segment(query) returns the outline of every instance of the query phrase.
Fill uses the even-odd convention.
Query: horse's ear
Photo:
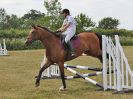
[[[41,25],[37,25],[37,27],[41,27]]]
[[[32,28],[37,29],[37,26],[36,25],[32,25]]]

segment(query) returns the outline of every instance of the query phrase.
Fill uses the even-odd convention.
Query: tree
[[[5,25],[6,19],[7,14],[4,8],[0,8],[0,29],[5,29]]]
[[[22,22],[21,26],[22,28],[26,28],[34,24],[37,24],[37,20],[41,18],[45,17],[45,14],[39,11],[32,9],[30,11],[25,14],[24,15],[21,19],[20,21]]]
[[[60,4],[59,0],[45,0],[44,3],[44,5],[47,11],[47,15],[50,16],[54,16],[58,15],[59,12],[60,14],[61,8],[61,2]]]
[[[5,29],[9,28],[7,29],[12,28],[20,28],[21,25],[20,18],[19,19],[16,15],[12,14],[13,15],[7,15],[6,17],[6,21],[5,25],[7,28]]]
[[[6,11],[4,10],[6,9],[1,8],[0,11],[0,29],[5,29],[16,28],[20,28],[22,20],[21,22],[20,19],[21,18],[19,18],[15,15],[14,14],[10,15],[7,15]]]
[[[120,24],[118,19],[117,19],[110,17],[105,17],[107,18],[103,18],[100,22],[99,20],[98,28],[107,29],[117,29],[118,25]]]
[[[37,24],[48,27],[49,28],[50,28],[49,25],[50,27],[49,23],[51,18],[48,16],[47,16],[40,18],[37,20],[36,19],[36,24]]]
[[[84,14],[82,13],[78,15],[77,15],[76,19],[77,23],[77,32],[79,33],[80,32],[87,31],[87,30],[91,28],[89,27],[94,27],[95,25],[95,23],[90,19],[92,18],[90,18]]]
[[[41,11],[33,10],[34,9],[31,10],[21,18],[26,19],[35,20],[41,17],[44,17],[45,15],[46,14],[39,12]]]
[[[59,0],[45,0],[44,3],[44,5],[47,11],[47,16],[50,16],[51,18],[50,23],[49,21],[51,29],[55,30],[55,29],[59,28],[59,27],[63,20],[61,18],[59,14],[60,14],[61,10],[61,2],[60,4]]]

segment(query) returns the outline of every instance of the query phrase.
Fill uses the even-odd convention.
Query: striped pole
[[[66,65],[66,67],[73,68],[81,69],[88,70],[98,71],[102,71],[104,69],[100,68],[95,68],[86,66],[82,66],[76,65],[78,66],[70,65]]]
[[[95,76],[100,75],[103,73],[101,72],[95,72],[97,73],[86,74],[82,74],[82,76],[87,77]],[[68,80],[78,78],[82,78],[80,76],[76,75],[74,76],[66,76],[65,79]]]
[[[91,83],[101,88],[103,88],[103,86],[94,80],[87,77],[85,77],[81,74],[72,69],[68,67],[64,66],[66,69],[75,74],[86,80]]]

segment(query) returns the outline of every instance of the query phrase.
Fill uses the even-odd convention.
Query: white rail
[[[3,39],[3,44],[0,43],[0,56],[8,55],[6,46],[5,39]],[[3,47],[2,48],[2,46],[3,46]]]
[[[120,44],[118,35],[115,35],[115,42],[116,42],[114,46],[113,42],[110,37],[108,37],[104,35],[102,36],[103,44],[102,42],[103,50],[103,80],[104,90],[110,89],[114,89],[118,91],[121,91],[125,89],[133,89],[133,72],[132,72],[127,60],[127,59],[124,53],[122,46]],[[109,71],[109,76],[107,73],[108,69]],[[112,71],[113,69],[114,73],[112,74],[111,70]]]

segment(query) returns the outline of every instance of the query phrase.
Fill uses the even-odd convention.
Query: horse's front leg
[[[62,63],[63,62],[59,62],[58,65],[59,65],[60,73],[62,81],[63,86],[61,86],[60,91],[64,91],[66,88],[66,86],[64,74],[64,62]]]
[[[40,81],[42,73],[42,72],[52,64],[52,62],[47,60],[45,64],[43,65],[39,71],[39,73],[36,80],[35,86],[38,87],[40,85]]]

